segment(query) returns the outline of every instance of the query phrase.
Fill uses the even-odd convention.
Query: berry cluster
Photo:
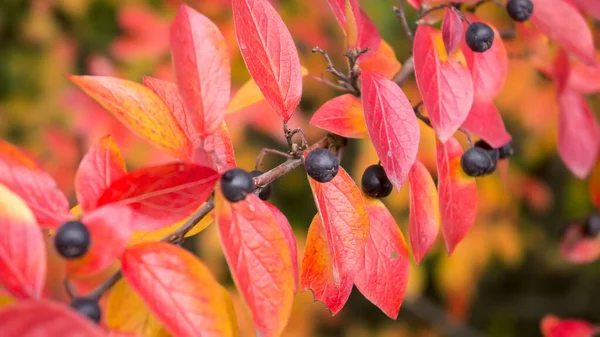
[[[477,177],[492,174],[496,169],[498,161],[509,157],[513,154],[512,142],[509,142],[500,148],[497,149],[492,147],[483,140],[479,140],[471,148],[464,152],[461,158],[461,167],[466,174],[472,177]]]

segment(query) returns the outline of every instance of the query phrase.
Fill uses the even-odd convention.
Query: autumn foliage
[[[113,74],[93,75],[64,74],[74,85],[126,127],[116,124],[114,136],[99,136],[85,152],[71,176],[77,201],[71,203],[51,174],[24,151],[5,141],[0,142],[0,292],[10,304],[0,303],[0,335],[8,337],[63,336],[277,336],[285,333],[298,293],[309,291],[334,316],[343,311],[354,287],[392,320],[398,318],[414,270],[431,254],[438,239],[445,243],[447,261],[462,261],[461,244],[472,250],[471,236],[480,209],[480,176],[497,173],[507,188],[510,178],[508,167],[514,144],[497,106],[509,74],[509,54],[519,49],[503,39],[503,29],[477,16],[477,8],[489,1],[408,1],[406,7],[395,8],[398,30],[412,41],[410,56],[401,62],[357,0],[322,0],[325,10],[327,2],[343,36],[345,68],[336,68],[327,48],[313,47],[313,58],[325,59],[328,77],[310,75],[339,92],[313,111],[309,123],[299,125],[297,113],[309,72],[292,35],[275,6],[268,0],[231,0],[232,31],[224,31],[206,15],[183,3],[161,37],[138,37],[149,50],[171,50],[172,78],[145,77],[138,83]],[[584,95],[600,90],[597,70],[598,58],[587,14],[600,18],[600,8],[595,1],[534,0],[530,20],[513,23],[512,32],[532,48],[534,66],[556,84],[557,152],[575,178],[587,181],[592,201],[600,208],[600,125]],[[266,155],[285,157],[285,161],[252,176],[238,167],[234,146],[236,135],[226,123],[226,117],[257,106],[270,108],[257,119],[276,119],[283,149],[264,149],[257,158],[257,169]],[[286,214],[259,193],[269,185],[302,165],[305,170],[317,213],[299,242]],[[560,248],[563,258],[572,263],[588,263],[600,258],[600,216],[591,215],[586,223],[568,227]],[[224,286],[207,263],[180,246],[187,237],[197,234],[210,226],[214,227],[235,289]],[[129,170],[115,138],[130,132],[156,148],[170,159]],[[379,165],[384,177],[363,177],[362,183],[339,164],[347,147],[356,139],[366,139],[374,151],[363,166]],[[591,323],[548,315],[539,325],[545,337],[590,336],[599,329]],[[55,259],[65,264],[64,284],[71,307],[45,290]],[[232,46],[229,35],[233,36],[251,78],[232,95]],[[403,233],[395,215],[381,197],[407,190],[407,231]],[[254,331],[240,331],[234,300],[245,303]],[[83,224],[80,232],[64,237],[60,230],[67,221]],[[491,38],[469,35],[474,23],[480,23]],[[325,137],[312,139],[311,127],[327,131]],[[417,11],[418,22],[407,22],[408,11]],[[66,249],[82,249],[82,256],[69,256]],[[114,46],[127,54],[128,40]],[[86,308],[72,304],[79,299],[90,300]],[[409,90],[405,84],[413,75],[417,86]],[[482,49],[473,48],[469,39],[480,39]],[[100,310],[99,320],[89,312]],[[239,150],[237,160],[247,154]]]

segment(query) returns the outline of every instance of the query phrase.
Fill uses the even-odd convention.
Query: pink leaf
[[[439,203],[441,224],[444,238],[448,252],[452,254],[457,245],[464,237],[474,223],[478,207],[477,186],[474,178],[468,176],[463,172],[460,162],[463,150],[460,144],[456,139],[452,137],[445,143],[437,142],[436,152],[437,158]]]
[[[362,95],[362,100],[368,132],[388,177],[396,189],[400,190],[417,155],[420,135],[418,123],[412,107],[402,90],[393,82],[377,74],[363,72],[362,77],[363,82]]]
[[[570,0],[574,3],[580,8],[583,10],[587,11],[594,16],[595,16],[596,19],[600,19],[600,3],[596,0]]]
[[[458,14],[456,9],[452,8],[446,8],[441,28],[444,45],[448,54],[453,54],[455,50],[459,47],[464,35],[463,30],[463,25],[461,17]]]
[[[578,319],[561,319],[553,315],[546,315],[541,322],[541,329],[544,337],[593,337],[598,330],[598,327],[594,327],[593,325],[586,321]]]
[[[302,77],[299,57],[293,40],[287,28],[281,18],[268,0],[232,0],[234,21],[237,39],[240,49],[248,70],[268,102],[279,115],[286,121],[290,119],[300,100],[302,92]]]
[[[439,210],[438,193],[434,181],[426,167],[421,162],[416,161],[409,174],[410,208],[409,226],[411,246],[416,263],[420,263],[423,258],[434,244],[439,231],[439,220],[440,222]]]
[[[375,199],[366,200],[370,220],[369,237],[365,247],[365,252],[357,270],[355,281],[356,286],[363,295],[382,310],[386,315],[393,319],[397,318],[407,286],[410,266],[406,242],[395,220],[383,203]]]
[[[430,119],[439,139],[444,142],[451,137],[467,117],[473,101],[473,83],[469,71],[465,65],[460,63],[458,57],[449,57],[445,50],[441,32],[431,27],[424,25],[419,25],[416,32],[413,48],[416,81]]]
[[[510,134],[506,131],[504,123],[501,116],[492,100],[488,101],[484,98],[476,97],[467,118],[462,125],[463,129],[483,139],[494,148],[498,148],[509,142],[512,138]]]
[[[298,271],[298,256],[297,251],[298,251],[296,239],[292,228],[286,216],[277,208],[273,205],[267,202],[265,203],[271,211],[275,219],[279,225],[283,232],[288,245],[290,250],[293,272],[295,280],[294,286],[294,292],[297,292],[299,278]]]
[[[203,136],[209,135],[219,127],[225,116],[230,98],[230,70],[229,53],[223,37],[216,25],[207,18],[186,5],[182,5],[171,27],[171,49],[177,81],[188,118]]]

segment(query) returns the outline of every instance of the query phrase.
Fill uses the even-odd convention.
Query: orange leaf
[[[35,216],[38,223],[41,227],[55,228],[70,218],[68,202],[65,196],[58,188],[54,180],[48,173],[37,166],[32,160],[13,145],[0,140],[0,184],[3,184],[24,200]]]
[[[344,11],[345,15],[346,33],[346,47],[353,47],[357,46],[358,40],[358,22],[357,18],[360,19],[360,12],[357,0],[345,0],[345,7]]]
[[[334,316],[343,308],[351,293],[355,274],[351,273],[335,274],[335,266],[334,257],[329,250],[325,230],[320,215],[316,214],[309,228],[301,266],[300,279],[302,291],[311,290],[316,300],[323,302]]]
[[[434,244],[439,231],[439,213],[438,192],[432,177],[426,167],[421,162],[416,161],[409,173],[410,199],[410,215],[409,222],[411,246],[415,260],[419,264],[423,258]]]
[[[170,35],[171,50],[175,72],[187,118],[204,137],[215,131],[221,124],[225,115],[230,97],[230,83],[231,79],[229,55],[224,38],[218,28],[211,20],[184,4],[180,8],[171,26]]]
[[[173,116],[168,106],[150,89],[131,81],[111,77],[95,76],[76,76],[70,75],[69,79],[87,94],[101,105],[135,133],[156,146],[182,159],[189,158],[192,145]]]
[[[223,295],[222,288],[213,277],[207,267],[189,252],[179,247],[166,243],[145,243],[128,248],[122,256],[122,272],[127,281],[167,329],[176,336],[233,336],[235,328],[232,326],[227,302]]]
[[[253,320],[257,330],[262,336],[279,336],[287,323],[291,312],[294,292],[294,279],[290,248],[284,232],[278,223],[269,207],[255,195],[250,193],[244,201],[231,203],[224,199],[218,188],[215,197],[215,206],[216,220],[219,231],[219,235],[232,276],[252,314]]]
[[[350,138],[368,138],[368,134],[365,122],[364,114],[360,100],[353,95],[349,94],[345,94],[334,98],[322,105],[313,115],[310,121],[313,125],[338,135]]]
[[[365,251],[358,268],[354,282],[361,293],[374,304],[380,308],[386,315],[393,319],[397,318],[407,286],[410,266],[408,252],[405,240],[395,220],[383,203],[375,199],[367,199],[366,201],[370,224],[369,231],[369,237],[365,247]]]
[[[4,310],[0,311],[0,323],[3,337],[32,337],[49,336],[72,337],[106,337],[107,335],[101,328],[95,325],[88,319],[74,311],[65,305],[57,302],[53,302],[45,300],[37,301],[29,300],[31,301],[24,301],[8,306]]]
[[[103,193],[112,183],[126,175],[126,168],[125,163],[119,149],[111,136],[105,136],[92,146],[81,161],[75,179],[75,184],[78,201],[84,211],[89,211],[95,208],[98,200]]]
[[[116,204],[110,204],[84,214],[81,220],[88,229],[91,237],[91,245],[87,253],[80,258],[67,261],[67,273],[72,276],[83,276],[99,272],[110,266],[121,254],[127,245],[132,233],[131,226],[132,212],[128,207]]]
[[[380,74],[386,78],[390,79],[401,70],[401,65],[392,47],[385,41],[381,40],[378,48],[369,56],[365,58],[361,57],[359,60],[360,68],[364,71],[372,72]]]
[[[553,315],[546,315],[541,322],[541,329],[544,337],[592,337],[600,328],[594,326],[588,322],[578,319],[561,319]]]
[[[179,221],[188,216],[202,204],[209,197],[218,178],[217,173],[209,168],[189,163],[174,163],[157,166],[142,168],[131,172],[111,185],[104,193],[98,201],[99,206],[111,203],[117,203],[129,206],[133,210],[132,229],[137,230],[152,230],[161,228]]]
[[[478,207],[477,186],[474,178],[467,176],[463,171],[460,162],[463,151],[462,147],[456,139],[452,137],[445,143],[437,142],[436,150],[438,175],[438,186],[440,215],[442,231],[448,252],[452,254],[457,245],[464,237],[474,223]]]
[[[0,229],[0,275],[0,284],[16,297],[21,298],[33,298],[37,299],[41,297],[46,275],[46,249],[43,237],[34,216],[23,200],[0,183]]]

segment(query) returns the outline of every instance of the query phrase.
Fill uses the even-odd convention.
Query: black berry
[[[361,186],[365,194],[371,197],[376,198],[381,198],[386,197],[392,192],[393,186],[386,174],[384,168],[380,165],[371,165],[364,171],[361,182]]]
[[[472,22],[468,27],[465,34],[465,39],[466,43],[472,51],[477,52],[484,52],[491,48],[494,40],[494,31],[487,25],[481,22]]]
[[[270,184],[266,184],[268,185],[262,187],[260,192],[259,193],[259,198],[263,200],[268,200],[272,192],[272,188]],[[258,170],[250,171],[250,175],[252,178],[260,176],[263,172]]]
[[[512,156],[514,152],[512,144],[512,140],[507,143],[499,148],[499,159],[504,159]]]
[[[534,5],[531,0],[509,0],[506,5],[506,8],[509,15],[514,21],[521,22],[527,21],[533,13]]]
[[[101,309],[97,301],[92,299],[84,298],[74,298],[69,306],[84,316],[96,323],[99,323],[101,318]]]
[[[494,172],[496,170],[497,164],[499,157],[499,150],[493,148],[483,140],[479,140],[473,145],[486,151],[490,157],[492,161],[492,165],[490,166],[486,172],[486,174],[490,174]]]
[[[599,234],[600,236],[600,212],[595,212],[590,215],[586,220],[583,226],[583,234],[588,237],[593,238],[598,237]]]
[[[69,221],[60,226],[56,234],[54,241],[55,247],[59,254],[65,258],[70,259],[78,258],[86,254],[91,243],[91,239],[89,231],[83,223],[79,221]]]
[[[339,169],[339,160],[333,153],[323,148],[318,148],[309,152],[305,159],[305,165],[308,175],[313,179],[319,182],[323,183],[331,181],[337,174]]]
[[[246,171],[239,168],[233,168],[224,173],[221,178],[221,190],[226,199],[231,202],[237,202],[245,199],[248,194],[253,192],[254,188],[254,182],[250,174]]]
[[[478,147],[472,147],[463,153],[461,160],[461,166],[466,174],[473,177],[477,177],[485,175],[493,164],[493,162],[486,150]]]

